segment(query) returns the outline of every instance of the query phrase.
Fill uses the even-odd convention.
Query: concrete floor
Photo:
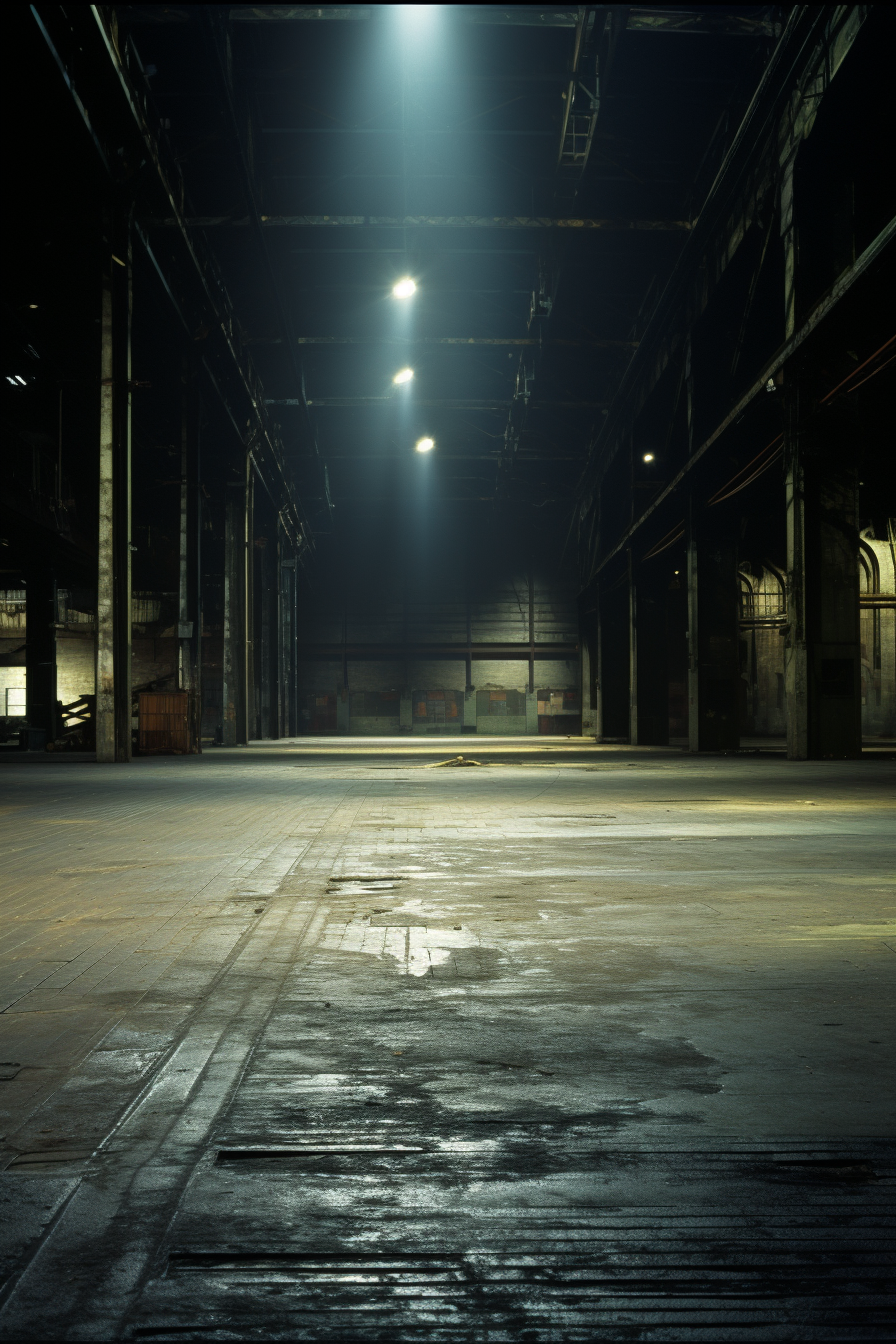
[[[796,764],[770,754],[690,757],[678,751],[470,737],[452,740],[309,739],[117,766],[12,757],[1,764],[0,1046],[5,1274],[0,1339],[320,1339],[324,1340],[891,1339],[896,1315],[884,1289],[883,1224],[893,1196],[896,766],[891,759]],[[459,751],[485,763],[482,768],[433,768]]]

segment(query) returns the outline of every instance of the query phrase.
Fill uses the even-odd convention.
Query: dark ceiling
[[[433,490],[446,502],[507,500],[568,509],[593,428],[610,400],[724,152],[726,140],[769,52],[777,11],[759,7],[670,9],[449,6],[182,8],[121,8],[180,161],[190,197],[187,208],[216,251],[287,445],[313,433],[327,469],[334,506],[389,504],[408,475],[423,468],[413,442],[426,433],[437,441],[426,467]],[[408,274],[419,286],[410,301],[392,298],[392,284]],[[395,389],[391,377],[405,365],[415,370],[413,383]]]

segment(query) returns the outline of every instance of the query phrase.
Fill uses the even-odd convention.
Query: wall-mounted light
[[[395,374],[392,381],[394,385],[401,385],[410,382],[414,377],[414,373],[413,369],[406,367]]]
[[[432,451],[436,445],[432,438],[427,436],[419,439],[415,445],[415,450],[419,453],[426,453]]]
[[[655,461],[655,456],[652,452],[643,453],[642,460],[645,463],[649,463]]]
[[[405,277],[397,281],[393,287],[392,292],[393,297],[400,298],[410,298],[416,291],[417,287],[415,281],[409,277]]]

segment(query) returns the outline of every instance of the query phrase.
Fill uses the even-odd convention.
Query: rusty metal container
[[[142,692],[139,696],[138,719],[138,746],[141,754],[191,754],[194,750],[191,717],[190,696],[187,691],[169,692]]]

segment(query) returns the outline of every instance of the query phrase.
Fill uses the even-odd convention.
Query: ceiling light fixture
[[[410,382],[414,377],[414,373],[413,369],[406,367],[395,374],[392,381],[394,385],[401,385]]]
[[[431,451],[435,446],[434,440],[430,437],[426,436],[419,439],[415,445],[415,450],[419,453],[426,453]]]
[[[400,298],[410,298],[416,291],[417,287],[415,281],[409,277],[401,278],[393,287],[392,292],[393,297]]]
[[[642,462],[649,463],[655,461],[655,454],[648,452],[643,454]]]

